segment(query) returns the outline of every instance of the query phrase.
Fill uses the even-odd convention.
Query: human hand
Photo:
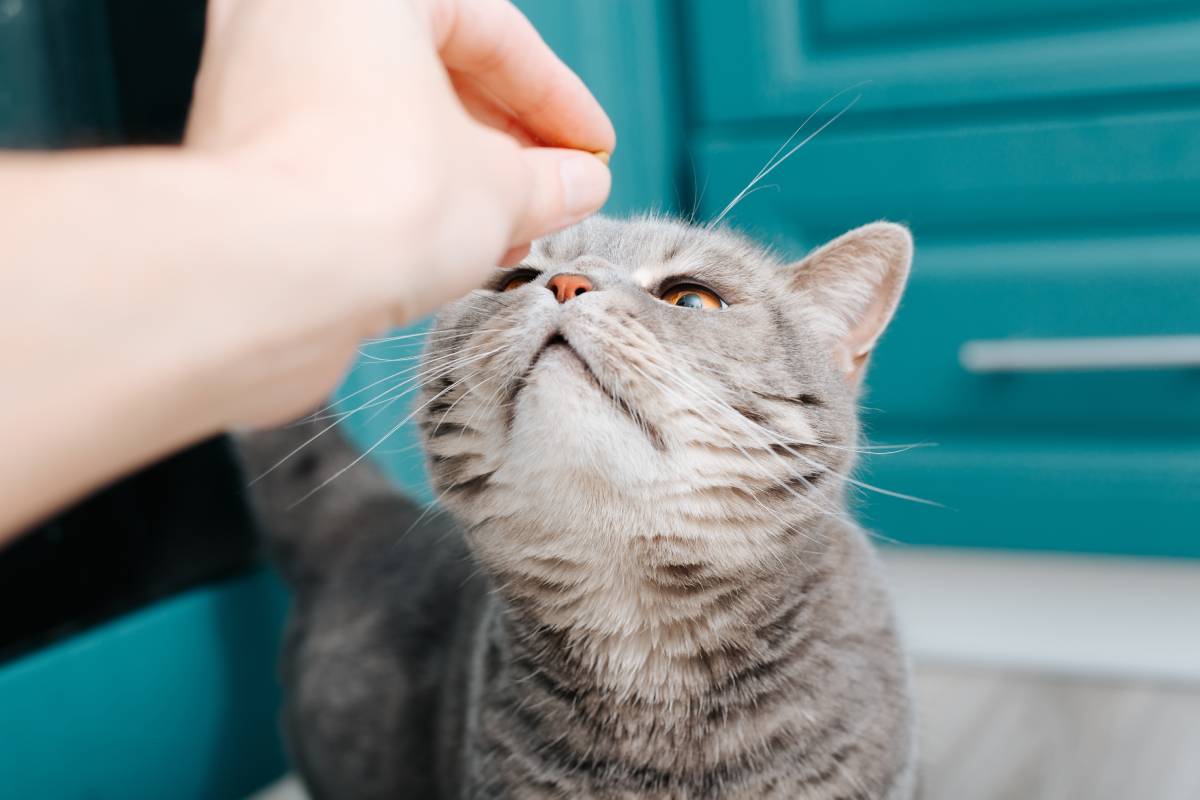
[[[237,401],[230,423],[277,423],[308,409],[333,387],[361,338],[393,324],[409,323],[478,285],[497,263],[521,258],[531,240],[595,212],[609,194],[609,172],[589,151],[611,151],[616,141],[610,122],[578,78],[563,65],[509,0],[212,0],[205,49],[186,138],[186,148],[231,173],[233,189],[250,208],[244,246],[257,255],[254,265],[239,264],[229,282],[272,345],[234,372]]]

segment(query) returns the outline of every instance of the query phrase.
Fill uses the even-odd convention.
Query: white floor
[[[1131,681],[1119,682],[986,669],[919,667],[917,680],[922,752],[920,800],[1197,800],[1200,796],[1200,691],[1195,687]]]

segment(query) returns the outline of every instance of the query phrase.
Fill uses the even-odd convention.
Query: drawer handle
[[[976,374],[1059,371],[1095,371],[1174,368],[1200,368],[1200,336],[1194,335],[1167,336],[972,340],[964,343],[959,349],[959,362],[966,371]]]

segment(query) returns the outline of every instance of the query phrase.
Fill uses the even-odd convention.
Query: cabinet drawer
[[[912,223],[919,241],[935,238],[1062,239],[1091,234],[1110,235],[1125,232],[1200,232],[1200,107],[1180,107],[1058,119],[1039,114],[983,123],[909,127],[871,124],[851,113],[821,133],[761,182],[774,190],[751,193],[736,207],[730,218],[782,237],[782,244],[805,249],[850,226],[881,217]],[[694,137],[698,179],[704,186],[700,219],[716,215],[770,159],[794,128],[762,124],[737,135],[707,130]]]
[[[779,191],[750,194],[731,214],[733,221],[797,254],[848,228],[882,216],[910,223],[918,240],[911,289],[869,375],[871,407],[882,409],[876,423],[923,421],[940,428],[1015,429],[1052,425],[1057,429],[1100,429],[1115,425],[1138,431],[1176,431],[1200,427],[1200,371],[1194,368],[975,375],[960,366],[960,348],[968,342],[1010,338],[1141,337],[1200,335],[1200,146],[1200,111],[1183,109],[1170,113],[1139,113],[1080,119],[918,130],[839,132],[832,127],[767,178]],[[698,137],[701,176],[709,182],[700,211],[712,218],[767,161],[787,134]]]
[[[754,0],[740,4],[719,0],[697,0],[687,5],[689,74],[693,75],[697,119],[704,124],[773,117],[799,121],[834,92],[870,80],[860,110],[894,116],[926,109],[941,109],[969,119],[987,105],[1041,104],[1058,108],[1104,96],[1121,105],[1130,93],[1195,91],[1200,85],[1200,17],[1195,4],[1173,0],[1029,0],[962,3],[932,0],[898,3],[881,0]]]
[[[970,4],[954,0],[910,0],[902,4],[889,0],[824,0],[813,5],[810,14],[813,26],[823,41],[849,43],[874,41],[883,36],[930,40],[968,36],[984,27],[996,34],[1013,38],[1034,29],[1052,32],[1174,17],[1189,10],[1189,0],[976,0]]]
[[[1159,336],[1200,335],[1200,143],[1200,112],[1183,110],[1075,120],[1055,120],[946,129],[825,132],[765,180],[779,189],[750,194],[731,214],[733,221],[796,255],[845,229],[882,217],[909,222],[917,239],[917,251],[911,288],[868,376],[875,426],[907,425],[919,419],[925,430],[1101,430],[1133,433],[1194,431],[1200,428],[1200,369],[1182,367],[1142,370],[1104,369],[975,375],[959,363],[962,345],[979,340],[1141,337],[1152,347]],[[721,135],[699,136],[700,174],[708,183],[700,218],[715,216],[768,159],[785,136],[749,135],[730,138]]]
[[[963,437],[948,438],[935,447],[867,457],[861,475],[873,485],[939,502],[940,508],[864,492],[860,515],[865,525],[902,544],[1046,550],[1200,558],[1200,437],[1173,437],[1169,440],[1027,437]]]
[[[877,429],[914,426],[936,435],[953,431],[1094,433],[1126,436],[1156,433],[1179,435],[1200,433],[1200,360],[1140,369],[1137,363],[1189,335],[1200,335],[1200,237],[1179,236],[1009,243],[931,244],[920,248],[909,292],[868,373],[870,424]],[[1027,341],[1012,364],[991,372],[965,362],[964,346],[977,341],[992,345],[1019,338]],[[1053,365],[1039,366],[1034,357],[1065,338],[1081,340]],[[1109,337],[1131,337],[1140,350],[1124,354],[1105,341]]]

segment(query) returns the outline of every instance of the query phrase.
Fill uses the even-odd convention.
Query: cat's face
[[[443,501],[467,527],[509,530],[507,535],[474,536],[473,544],[488,559],[503,561],[534,554],[578,557],[581,549],[620,558],[632,542],[656,538],[695,540],[736,563],[760,563],[815,515],[837,509],[856,440],[855,402],[865,358],[894,310],[908,271],[912,243],[905,229],[884,222],[858,229],[790,266],[739,236],[661,219],[622,221],[594,218],[537,244],[520,269],[498,271],[491,284],[444,310],[432,332],[424,366],[427,383],[420,418],[433,481]]]

